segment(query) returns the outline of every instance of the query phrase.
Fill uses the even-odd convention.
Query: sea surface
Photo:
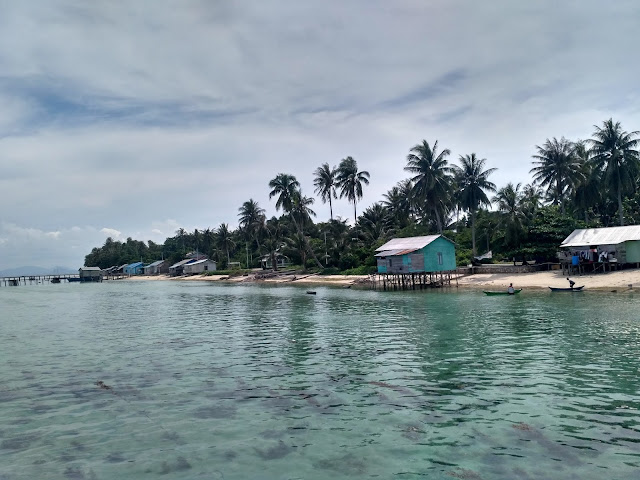
[[[395,479],[640,479],[640,292],[596,293],[523,292],[518,296],[488,297],[476,291],[382,292],[314,286],[316,296],[299,287],[213,284],[197,282],[112,282],[97,284],[71,284],[0,287],[0,479]]]

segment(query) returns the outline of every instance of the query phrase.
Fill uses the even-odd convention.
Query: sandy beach
[[[278,284],[331,285],[344,287],[351,285],[365,285],[369,277],[364,275],[356,276],[304,274],[286,275],[271,278],[261,279],[252,274],[245,276],[212,275],[206,276],[197,275],[185,277],[170,277],[165,275],[151,276],[136,276],[128,279],[132,281],[187,281],[226,282],[237,283],[254,282]],[[506,273],[486,274],[479,274],[457,277],[457,288],[506,289],[511,282],[515,288],[524,288],[545,289],[550,286],[555,287],[569,287],[565,276],[559,271],[545,271],[539,272],[510,274]],[[640,287],[640,269],[629,269],[613,272],[576,276],[572,277],[577,286],[584,285],[586,289],[609,290],[622,291]],[[452,280],[452,286],[456,287],[456,281]]]

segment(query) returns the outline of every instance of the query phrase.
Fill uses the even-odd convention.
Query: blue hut
[[[430,273],[451,271],[456,270],[455,243],[442,235],[423,236],[393,239],[376,249],[378,273],[393,274]]]
[[[143,262],[137,262],[135,263],[129,264],[124,267],[123,272],[124,274],[133,275],[139,275],[143,273],[143,269],[144,267]]]

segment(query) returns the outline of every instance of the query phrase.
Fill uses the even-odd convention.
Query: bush
[[[377,267],[368,266],[364,265],[362,266],[356,267],[341,271],[341,275],[368,275],[377,272]]]

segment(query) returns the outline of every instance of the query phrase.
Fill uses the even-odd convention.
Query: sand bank
[[[311,274],[282,275],[270,278],[260,278],[251,274],[246,276],[211,275],[207,276],[170,277],[165,275],[153,276],[140,276],[130,277],[130,281],[199,281],[214,282],[221,281],[235,283],[255,282],[275,284],[330,285],[343,286],[363,284],[369,276],[319,275]],[[515,288],[529,288],[566,287],[570,285],[560,271],[544,271],[540,272],[510,274],[506,273],[486,274],[478,274],[459,277],[457,283],[459,288],[506,289],[511,282]],[[586,289],[613,290],[623,290],[631,288],[640,288],[640,268],[619,271],[572,277],[577,286],[584,285]],[[456,285],[456,281],[452,281],[452,286]]]

